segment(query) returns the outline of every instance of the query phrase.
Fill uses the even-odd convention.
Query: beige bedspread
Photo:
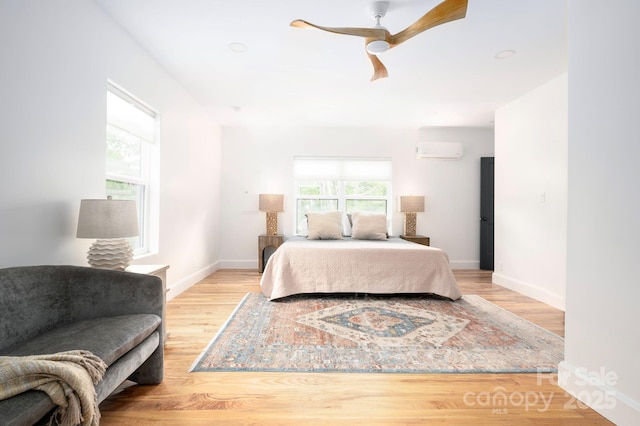
[[[455,300],[462,297],[450,267],[448,256],[443,250],[408,242],[398,238],[391,238],[386,241],[360,240],[289,240],[279,247],[269,259],[261,279],[262,293],[271,300],[291,295],[305,293],[327,293],[350,292],[379,294],[402,293],[432,293]]]

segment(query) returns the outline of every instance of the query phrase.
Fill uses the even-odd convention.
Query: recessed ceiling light
[[[228,44],[229,49],[236,53],[243,53],[247,51],[248,49],[248,47],[244,44],[236,42],[235,42]]]
[[[496,59],[505,59],[515,55],[516,51],[515,50],[507,49],[509,50],[504,50],[497,53],[495,56]]]

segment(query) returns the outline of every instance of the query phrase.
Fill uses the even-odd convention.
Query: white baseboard
[[[545,303],[555,308],[565,311],[565,297],[552,293],[547,290],[534,285],[511,278],[499,273],[492,273],[492,282],[530,297]]]
[[[573,404],[573,407],[583,407],[588,406],[617,425],[640,425],[640,402],[634,400],[614,387],[617,382],[617,377],[614,372],[601,371],[591,372],[584,368],[579,368],[565,360],[558,365],[558,385],[575,398],[566,404]]]
[[[219,269],[221,269],[218,261],[188,276],[177,282],[172,284],[168,289],[167,296],[167,301],[172,299],[211,274]]]
[[[248,260],[230,260],[219,260],[219,269],[249,269],[258,270],[258,259]]]
[[[479,261],[469,260],[454,260],[449,262],[450,264],[451,269],[479,269]]]

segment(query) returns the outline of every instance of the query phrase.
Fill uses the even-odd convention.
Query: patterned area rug
[[[475,295],[466,295],[458,301],[422,296],[304,295],[269,301],[261,293],[248,293],[222,328],[192,366],[192,372],[221,371],[359,372],[430,373],[511,372],[556,372],[558,363],[563,359],[564,339]]]

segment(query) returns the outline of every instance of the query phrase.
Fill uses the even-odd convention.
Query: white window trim
[[[105,173],[105,180],[113,180],[145,186],[144,197],[144,210],[142,214],[144,218],[144,225],[141,231],[142,237],[142,246],[134,251],[134,260],[157,253],[159,245],[159,202],[160,134],[160,115],[155,109],[111,80],[107,80],[107,90],[135,106],[143,112],[154,118],[154,140],[143,144],[143,161],[142,180],[112,173]],[[107,124],[118,126],[107,121]]]

